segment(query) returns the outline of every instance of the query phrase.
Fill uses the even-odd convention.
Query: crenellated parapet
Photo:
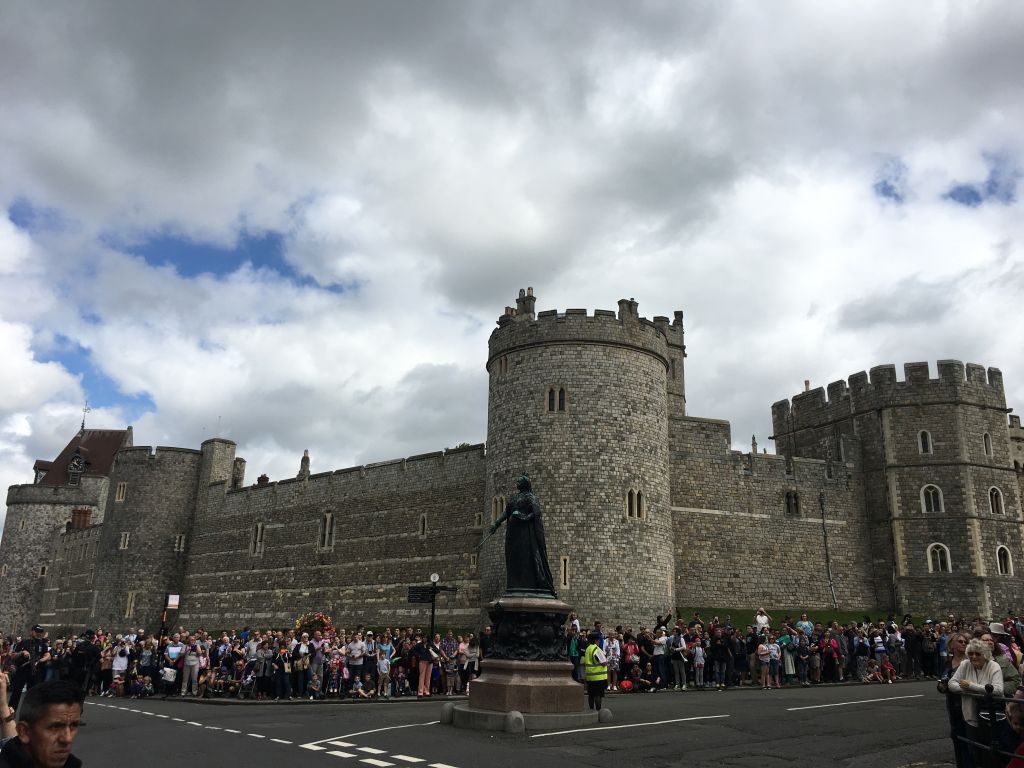
[[[631,298],[618,301],[618,311],[597,309],[591,314],[585,309],[577,309],[534,311],[535,298],[532,289],[521,290],[517,308],[507,307],[497,321],[498,326],[490,336],[487,370],[493,372],[493,365],[499,357],[519,350],[540,346],[562,344],[591,344],[633,348],[658,358],[668,371],[671,366],[672,352],[669,347],[675,347],[681,356],[685,356],[683,325],[683,312],[677,311],[671,321],[665,316],[656,317],[652,320],[639,315],[637,302]]]
[[[777,434],[830,424],[860,413],[891,407],[934,404],[969,405],[1005,410],[1005,397],[1001,370],[954,360],[940,360],[937,364],[938,377],[930,377],[928,362],[913,362],[904,364],[904,380],[898,380],[895,364],[874,366],[869,372],[859,372],[850,376],[848,382],[841,380],[830,383],[826,389],[819,387],[796,395],[790,400],[781,400],[772,405],[773,428]]]

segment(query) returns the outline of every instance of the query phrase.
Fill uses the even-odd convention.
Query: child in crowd
[[[702,643],[698,642],[691,649],[694,672],[696,689],[701,691],[704,687],[705,650]]]
[[[142,690],[140,694],[140,698],[145,698],[152,697],[155,693],[155,688],[151,677],[146,675],[143,679],[143,683]]]
[[[866,672],[862,680],[865,683],[884,683],[878,663],[875,659],[870,659],[867,664]]]
[[[391,662],[384,650],[379,650],[377,662],[378,679],[376,692],[378,697],[390,698],[390,684]],[[449,678],[449,687],[453,679]]]
[[[882,654],[880,667],[882,676],[885,681],[886,682],[891,684],[896,678],[896,671],[887,654]]]
[[[460,680],[458,670],[457,658],[453,656],[446,659],[444,663],[444,668],[446,684],[446,696],[452,696],[458,693]]]
[[[340,655],[336,652],[332,654],[328,666],[328,674],[326,695],[330,697],[335,697],[339,694],[341,682],[341,674],[342,660]]]
[[[321,687],[321,681],[319,676],[314,672],[307,687],[307,691],[309,694],[309,700],[319,700],[322,698]]]
[[[631,688],[634,692],[638,692],[642,690],[642,686],[641,681],[643,674],[639,664],[633,664],[630,669],[629,678],[632,684]]]
[[[404,667],[399,666],[396,675],[395,682],[396,696],[407,696],[412,694],[411,688]]]
[[[606,643],[606,655],[608,663],[608,690],[617,691],[620,666],[621,662],[621,644],[616,633],[611,633]]]

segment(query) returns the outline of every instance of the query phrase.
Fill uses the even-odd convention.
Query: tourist
[[[80,768],[82,762],[70,752],[81,723],[84,696],[74,684],[64,681],[50,681],[31,688],[21,701],[16,727],[17,737],[7,741],[0,752],[0,768],[18,768],[31,766],[35,768]]]
[[[292,668],[291,655],[288,649],[287,640],[280,644],[277,652],[273,658],[272,662],[274,673],[274,701],[278,701],[286,696],[290,701],[294,698],[291,684]]]
[[[970,639],[966,650],[967,660],[961,663],[948,681],[948,689],[950,693],[961,695],[961,706],[964,720],[967,725],[967,733],[970,738],[978,740],[978,702],[977,697],[963,694],[986,694],[986,686],[991,685],[993,696],[1003,696],[1003,677],[998,663],[992,660],[992,651],[981,639]]]

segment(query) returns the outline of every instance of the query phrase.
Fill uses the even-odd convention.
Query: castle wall
[[[676,557],[677,605],[746,607],[799,605],[808,608],[831,607],[820,494],[824,494],[824,521],[834,586],[840,607],[849,611],[875,607],[870,570],[871,556],[858,479],[852,464],[798,458],[789,465],[785,457],[766,454],[743,454],[731,450],[729,422],[688,417],[670,420],[673,519]],[[789,514],[786,504],[786,492],[798,493],[799,514]]]
[[[66,636],[94,625],[95,578],[102,525],[91,525],[85,528],[54,533],[54,557],[43,587],[41,613],[38,621],[48,629],[52,637]]]
[[[545,312],[516,319],[504,315],[491,337],[489,352],[489,395],[485,515],[503,511],[492,501],[515,494],[515,477],[526,470],[543,509],[548,558],[558,595],[591,620],[600,619],[609,625],[647,623],[674,607],[674,564],[668,471],[668,393],[671,368],[664,324],[638,318],[635,302],[622,301],[619,312],[575,310]],[[481,596],[486,602],[499,596],[505,588],[504,531],[487,541],[481,556]],[[647,514],[631,518],[628,514],[628,491],[641,492]],[[547,391],[565,392],[565,410],[548,410]],[[631,564],[643,564],[640,577]],[[681,379],[674,385],[681,394]]]
[[[41,570],[44,566],[48,575],[52,567],[58,532],[64,529],[74,508],[89,507],[98,518],[106,500],[108,481],[106,477],[83,474],[78,485],[27,485],[11,486],[7,496],[7,516],[0,546],[0,574],[6,569],[6,574],[0,576],[0,629],[23,635],[38,620],[41,611],[44,580]]]
[[[947,360],[938,362],[938,378],[930,378],[927,363],[906,363],[903,382],[897,380],[895,366],[883,365],[850,377],[849,385],[841,381],[829,384],[827,399],[821,387],[772,406],[778,450],[789,454],[832,449],[830,440],[837,434],[856,434],[860,442],[865,504],[872,544],[874,584],[881,605],[891,605],[895,610],[933,613],[949,609],[990,613],[991,601],[1024,586],[1017,576],[997,573],[995,548],[1006,546],[1015,564],[1024,554],[1021,536],[1021,497],[1019,475],[1014,470],[1001,373],[997,369]],[[953,574],[929,571],[928,548],[935,543],[948,547]],[[941,509],[926,511],[921,489],[933,485],[941,490]],[[993,515],[988,496],[993,487],[1001,492],[1003,512]],[[928,432],[927,451],[922,448],[921,431]]]
[[[438,600],[438,626],[476,627],[480,602],[475,555],[481,533],[484,466],[483,445],[388,462],[233,490],[223,480],[207,486],[204,511],[195,521],[182,593],[182,606],[174,622],[210,628],[254,624],[288,628],[300,613],[319,610],[353,623],[427,625],[430,605],[407,604],[407,586],[429,584],[429,575],[436,570],[443,584],[458,587],[458,592],[442,594]],[[331,545],[322,547],[324,514],[333,514],[334,534]],[[254,528],[263,524],[263,551],[254,551]]]
[[[164,597],[167,592],[178,593],[183,579],[186,552],[176,548],[176,537],[190,532],[196,501],[196,494],[203,456],[202,451],[165,447],[135,447],[119,451],[115,458],[110,477],[111,488],[101,529],[99,547],[100,557],[95,574],[95,607],[91,614],[99,627],[141,626],[149,630],[159,630]],[[118,500],[117,490],[120,483],[124,484],[124,500]],[[56,610],[69,611],[69,606],[61,600]],[[122,548],[121,539],[127,533],[127,547]]]

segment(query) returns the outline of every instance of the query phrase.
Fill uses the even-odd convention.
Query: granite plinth
[[[572,665],[568,662],[520,661],[496,659],[487,659],[482,664],[482,675],[470,683],[469,706],[478,709],[505,712],[516,710],[524,714],[578,712],[585,706],[584,687],[571,678]]]
[[[602,713],[592,710],[582,710],[574,712],[550,713],[521,713],[517,711],[506,712],[478,709],[463,703],[452,705],[451,712],[443,716],[442,722],[450,722],[455,726],[460,728],[518,733],[525,731],[563,729],[590,725],[611,720],[611,712],[602,709]],[[445,719],[450,716],[450,720]]]

